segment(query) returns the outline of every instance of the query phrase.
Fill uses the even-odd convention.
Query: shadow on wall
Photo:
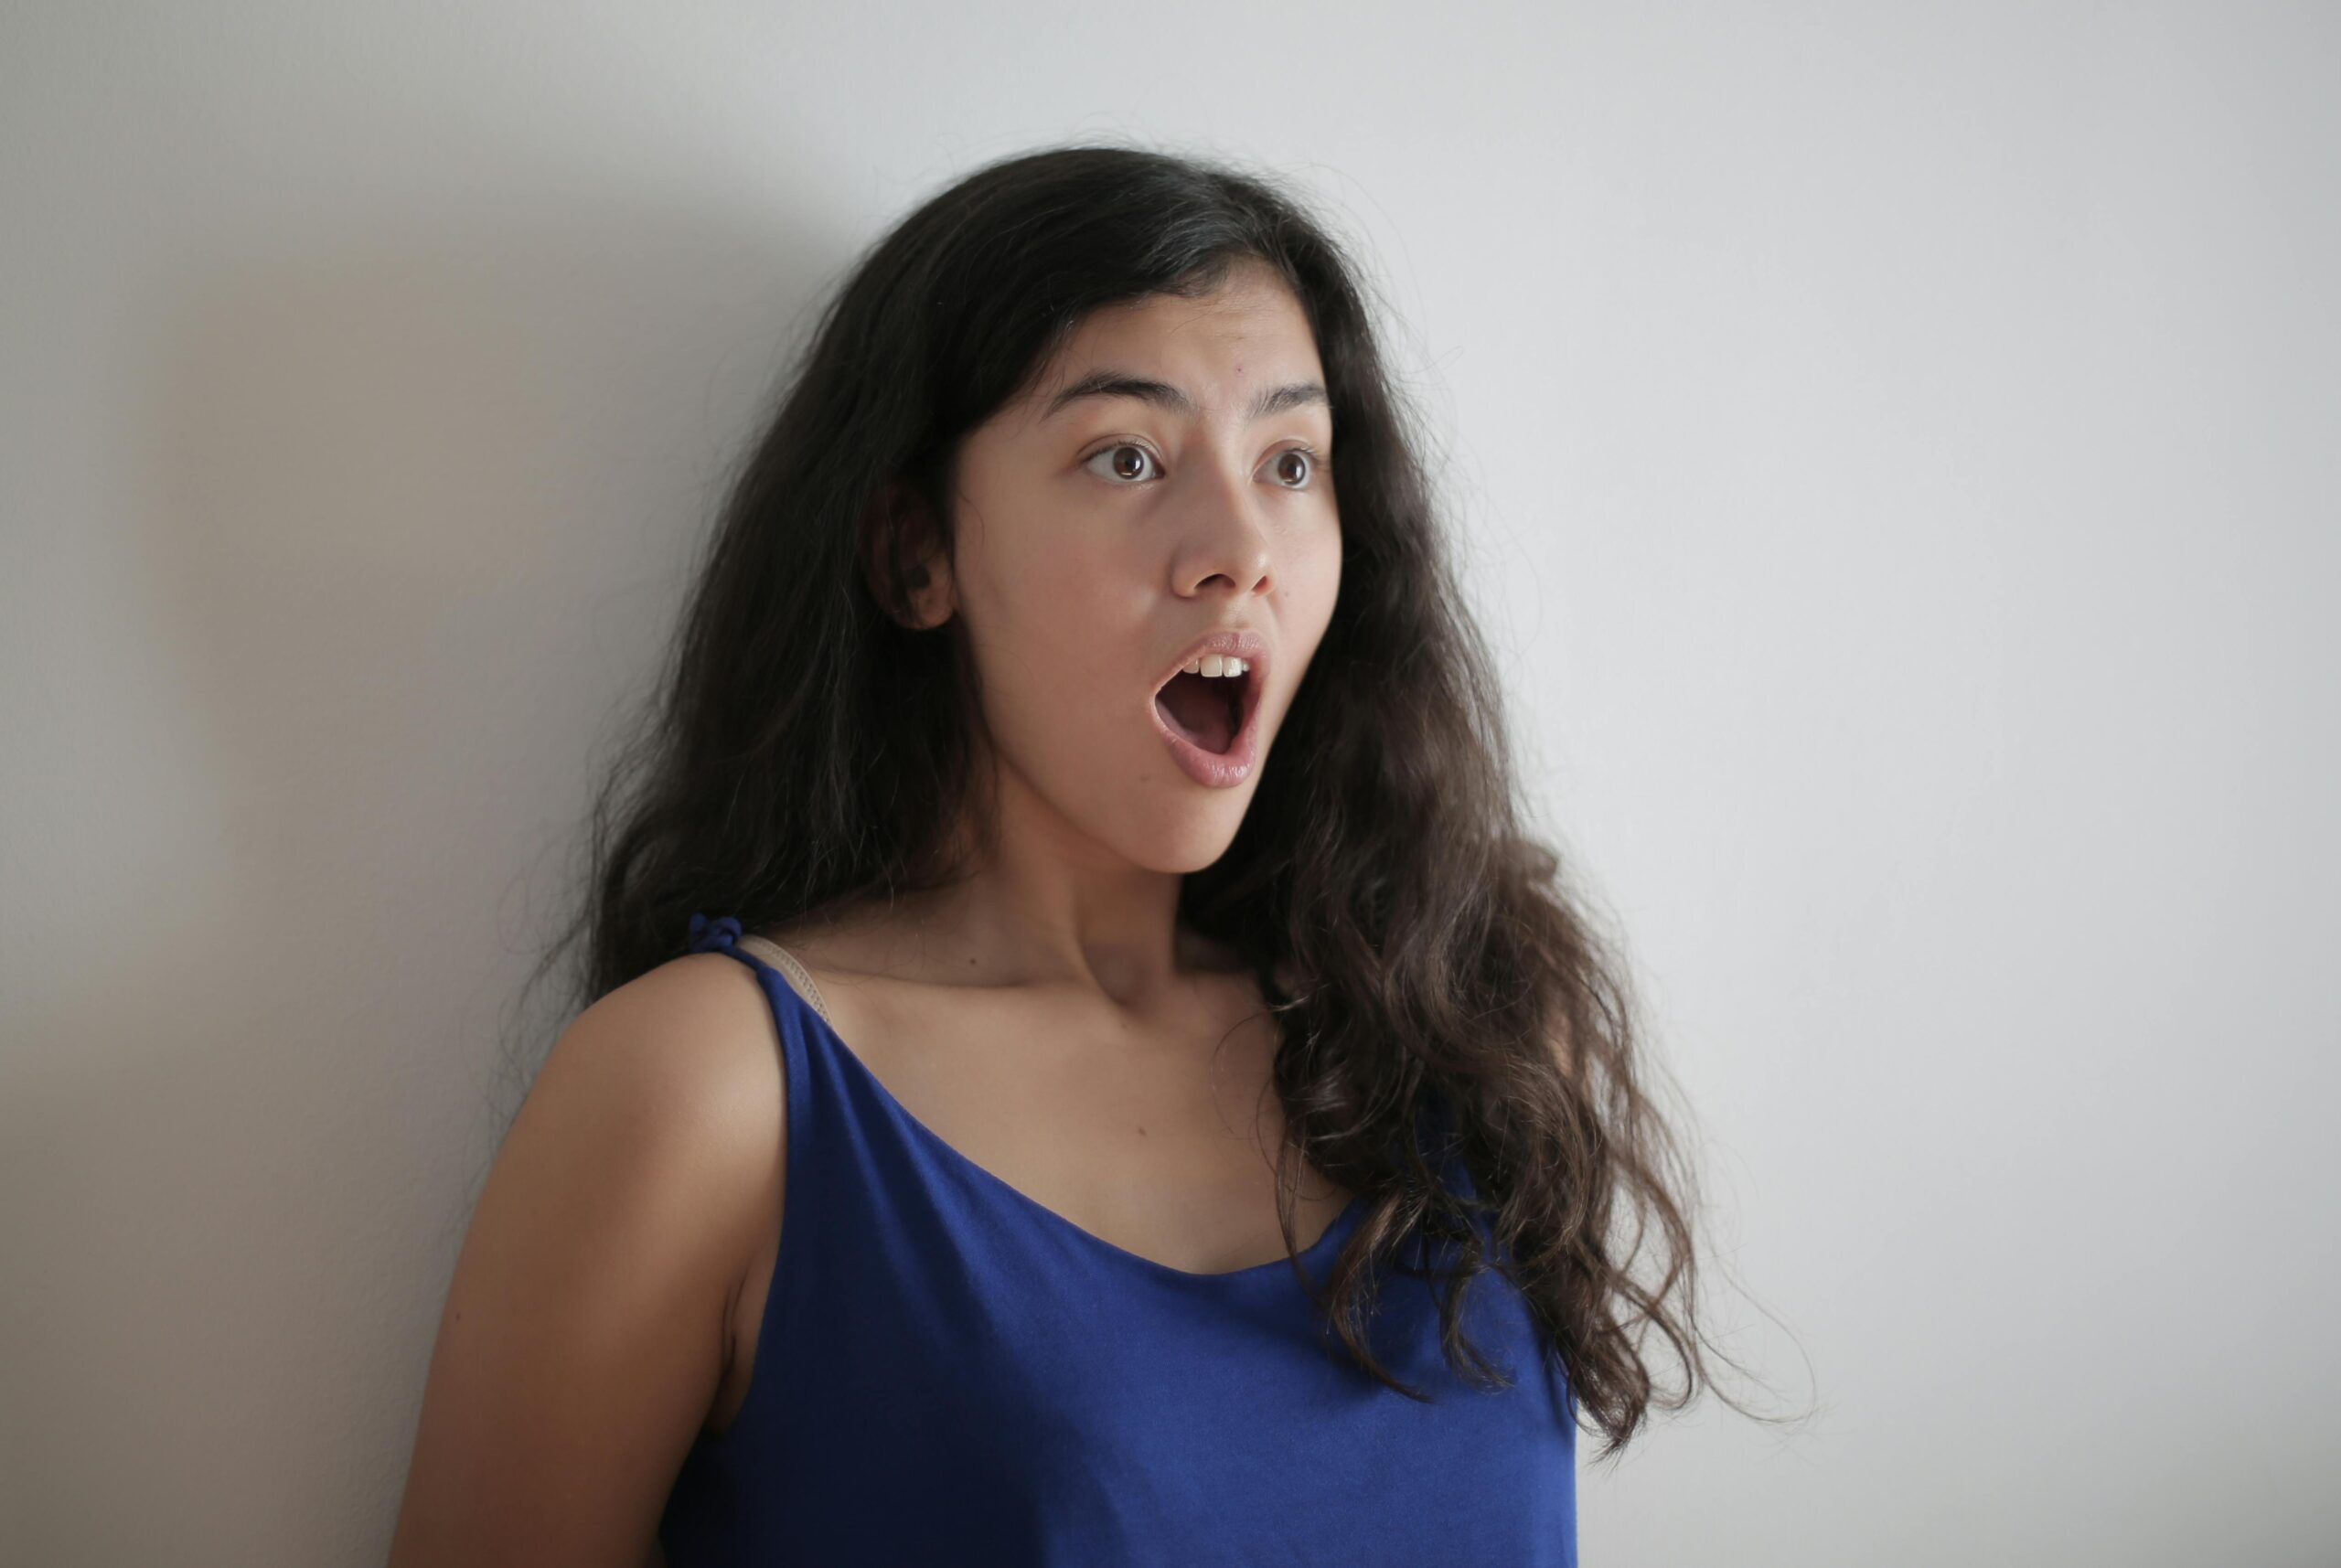
[[[547,853],[567,858],[615,710],[652,678],[678,598],[724,485],[849,242],[770,219],[641,206],[563,213],[540,191],[515,195],[539,219],[389,225],[188,280],[141,335],[155,355],[128,446],[141,511],[122,522],[124,587],[169,726],[153,740],[153,762],[209,836],[162,868],[131,948],[93,934],[89,972],[57,1008],[53,1059],[80,1065],[0,1108],[0,1229],[17,1277],[70,1283],[23,1299],[15,1342],[41,1348],[8,1379],[19,1513],[9,1537],[28,1562],[378,1562],[399,1500],[437,1316],[484,1160],[504,1025],[551,908],[500,935],[499,907]],[[77,1500],[97,1473],[135,1505],[94,1517]]]

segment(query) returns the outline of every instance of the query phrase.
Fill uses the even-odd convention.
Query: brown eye
[[[1289,479],[1288,488],[1300,489],[1313,474],[1321,460],[1312,449],[1298,446],[1280,453],[1277,461],[1278,479]]]
[[[1154,461],[1151,453],[1142,446],[1126,442],[1101,450],[1086,461],[1093,465],[1101,458],[1111,459],[1112,476],[1121,483],[1132,483],[1142,477],[1147,464]]]

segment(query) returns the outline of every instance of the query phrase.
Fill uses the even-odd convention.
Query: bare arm
[[[390,1551],[390,1568],[646,1567],[662,1563],[654,1531],[678,1470],[706,1416],[725,1371],[727,1317],[760,1218],[768,1214],[785,1117],[761,994],[733,959],[704,954],[666,965],[588,1008],[557,1040],[503,1145],[472,1219],[438,1328],[411,1468]]]

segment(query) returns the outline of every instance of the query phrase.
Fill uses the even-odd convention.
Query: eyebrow
[[[1193,417],[1198,411],[1192,400],[1180,388],[1162,381],[1106,368],[1091,371],[1055,394],[1042,417],[1046,421],[1073,402],[1090,398],[1125,397],[1143,400],[1185,417]],[[1264,388],[1254,400],[1248,414],[1255,421],[1310,404],[1331,406],[1325,388],[1314,381]]]

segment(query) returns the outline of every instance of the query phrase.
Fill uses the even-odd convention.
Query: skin
[[[1178,766],[1154,723],[1151,697],[1163,670],[1202,634],[1235,626],[1259,631],[1268,643],[1259,709],[1261,768],[1330,621],[1339,587],[1342,540],[1331,475],[1332,428],[1313,336],[1298,300],[1267,268],[1245,266],[1203,299],[1161,297],[1093,313],[1020,396],[967,438],[955,479],[956,548],[928,549],[912,614],[929,630],[960,618],[977,667],[982,756],[998,782],[992,845],[953,886],[769,934],[807,965],[848,1047],[915,1116],[957,1151],[1070,1222],[1126,1250],[1195,1273],[1224,1272],[1283,1255],[1277,1163],[1285,1135],[1271,1078],[1278,1036],[1248,973],[1175,919],[1182,876],[1219,859],[1239,828],[1262,770],[1227,789],[1199,784]],[[776,1215],[744,1271],[719,1424],[742,1396],[778,1238]],[[1185,395],[1186,408],[1128,395],[1059,396],[1103,372],[1164,384]],[[1336,1216],[1349,1195],[1316,1178],[1295,1193],[1303,1245]],[[1317,389],[1265,416],[1253,411],[1262,393],[1292,386]]]
[[[1258,628],[1271,647],[1262,709],[1262,765],[1334,609],[1342,544],[1330,465],[1283,457],[1296,446],[1332,453],[1331,415],[1321,400],[1255,420],[1246,408],[1264,388],[1322,384],[1322,368],[1299,303],[1265,269],[1246,268],[1205,300],[1159,298],[1093,314],[1025,395],[979,428],[964,446],[956,496],[959,526],[955,560],[928,557],[929,584],[917,597],[924,624],[961,616],[973,647],[999,784],[999,851],[967,881],[917,913],[926,937],[996,978],[1073,987],[1139,1012],[1173,987],[1182,969],[1173,920],[1182,875],[1215,862],[1236,834],[1261,773],[1226,790],[1200,785],[1179,769],[1149,718],[1152,688],[1165,665],[1198,635],[1231,625]],[[1170,383],[1197,403],[1190,416],[1128,397],[1089,396],[1050,412],[1057,391],[1099,368]]]
[[[1247,418],[1261,389],[1323,380],[1306,316],[1274,275],[1253,268],[1203,301],[1152,300],[1093,315],[1021,399],[970,436],[957,481],[957,548],[928,558],[914,613],[929,626],[960,616],[975,655],[999,813],[995,849],[951,889],[775,933],[811,970],[839,1038],[916,1118],[967,1157],[1094,1236],[1177,1268],[1221,1273],[1283,1256],[1273,1155],[1284,1131],[1269,1081],[1277,1036],[1247,974],[1176,923],[1180,879],[1225,852],[1257,783],[1211,790],[1179,770],[1148,715],[1154,678],[1199,634],[1245,625],[1268,638],[1262,763],[1330,620],[1342,544],[1330,469],[1284,458],[1297,445],[1332,453],[1330,413],[1320,402]],[[769,1001],[746,966],[711,952],[667,962],[588,1007],[554,1044],[502,1147],[474,1212],[440,1322],[389,1568],[658,1564],[654,1529],[678,1469],[699,1434],[727,1427],[749,1391],[786,1199],[786,1096]],[[1103,368],[1170,384],[1193,400],[1189,413],[1128,398],[1086,398],[1050,414],[1054,391]],[[1349,1195],[1333,1189],[1295,1194],[1300,1244],[1323,1232]]]

